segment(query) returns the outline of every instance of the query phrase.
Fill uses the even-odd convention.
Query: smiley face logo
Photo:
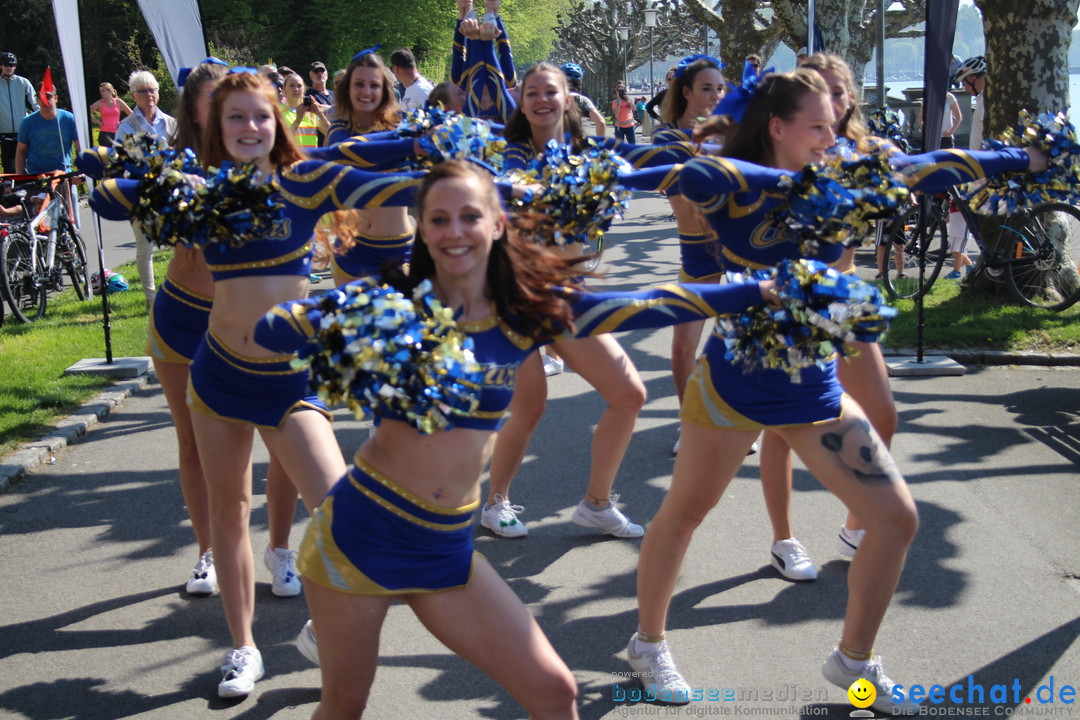
[[[860,678],[849,686],[847,694],[851,704],[857,708],[867,708],[876,700],[876,689],[874,685],[865,679]]]

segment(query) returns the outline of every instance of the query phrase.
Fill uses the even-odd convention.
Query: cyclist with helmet
[[[954,82],[961,85],[966,91],[975,97],[975,108],[973,112],[968,147],[976,150],[982,147],[985,107],[984,103],[987,66],[984,56],[975,56],[962,61],[957,68],[954,78]],[[953,256],[954,268],[945,278],[963,281],[965,267],[970,267],[973,263],[966,253],[968,234],[966,223],[962,214],[954,208],[948,219],[948,232],[950,244],[949,250]]]
[[[595,136],[606,136],[606,122],[591,99],[581,93],[581,83],[584,72],[580,65],[573,63],[565,63],[560,68],[566,76],[570,87],[572,101],[577,104],[581,118],[587,117],[592,120],[596,128]]]
[[[969,148],[979,149],[982,145],[984,118],[985,114],[984,93],[986,81],[987,64],[984,56],[974,56],[963,61],[956,71],[955,82],[959,84],[968,92],[975,97],[975,107],[972,119]]]

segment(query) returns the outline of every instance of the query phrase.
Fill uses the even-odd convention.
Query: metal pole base
[[[898,358],[885,358],[889,376],[896,377],[937,376],[957,376],[962,375],[967,371],[964,366],[946,356],[923,356],[921,363],[916,357]]]
[[[137,357],[128,357],[114,358],[111,363],[104,358],[89,358],[78,361],[64,371],[64,375],[73,374],[88,374],[121,378],[132,378],[141,376],[149,372],[152,362],[150,356],[139,356]]]

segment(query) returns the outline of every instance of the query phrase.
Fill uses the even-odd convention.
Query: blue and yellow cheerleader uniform
[[[306,579],[342,592],[367,595],[395,595],[444,590],[468,584],[474,562],[471,517],[480,501],[458,508],[443,508],[422,500],[358,456],[346,475],[338,481],[314,514],[300,549],[298,566]],[[757,283],[726,285],[671,285],[633,293],[584,293],[568,290],[575,313],[575,338],[617,331],[659,327],[745,310],[762,302]],[[513,393],[517,367],[533,350],[557,338],[538,340],[520,332],[494,309],[488,319],[458,325],[472,339],[475,358],[484,371],[479,403],[475,411],[454,420],[455,427],[494,432],[502,424]],[[320,323],[313,301],[279,304],[256,326],[255,339],[261,345],[279,351],[294,351]]]
[[[725,341],[719,329],[713,329],[701,357],[687,384],[680,418],[708,427],[747,430],[822,422],[840,417],[843,391],[835,375],[835,361],[802,369],[796,382],[783,370],[754,368],[749,372],[725,359]],[[701,209],[720,239],[725,264],[736,270],[753,270],[771,267],[785,259],[800,257],[799,246],[788,232],[768,216],[781,200],[765,194],[759,177],[765,170],[771,174],[778,171],[726,158],[697,158],[683,165],[679,184],[682,195]],[[911,189],[937,193],[948,187],[1002,172],[1026,170],[1030,160],[1025,152],[1015,148],[992,152],[939,151],[915,156],[896,155],[889,160]],[[841,243],[820,243],[816,259],[828,263],[837,261],[843,249]]]

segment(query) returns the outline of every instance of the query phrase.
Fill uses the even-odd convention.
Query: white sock
[[[635,636],[633,646],[633,650],[636,655],[649,654],[656,654],[659,650],[663,641],[659,642],[643,642],[639,637]]]
[[[861,674],[869,662],[868,660],[854,660],[848,657],[841,652],[839,656],[842,666],[848,671],[854,673]]]

